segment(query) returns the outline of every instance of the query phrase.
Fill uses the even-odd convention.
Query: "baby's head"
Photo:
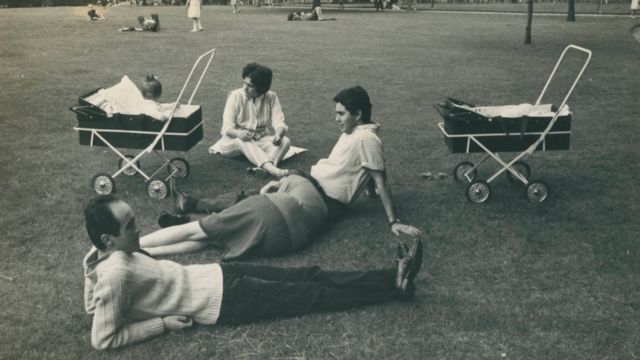
[[[156,76],[152,74],[147,74],[144,79],[141,86],[141,91],[144,98],[154,100],[158,100],[162,93],[162,86],[160,82]]]

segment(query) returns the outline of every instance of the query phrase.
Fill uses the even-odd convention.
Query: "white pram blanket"
[[[85,98],[86,101],[102,109],[110,117],[115,113],[135,115],[144,113],[143,106],[145,100],[140,90],[130,79],[127,75],[124,75],[119,83],[111,87],[105,89],[101,89],[95,93]],[[164,111],[169,118],[170,114],[171,108],[170,104],[163,104]]]
[[[457,107],[465,109],[479,114],[486,117],[491,118],[499,117],[506,118],[520,118],[525,116],[530,117],[545,117],[549,118],[553,117],[555,113],[552,109],[553,104],[546,104],[534,105],[527,103],[522,103],[524,104],[500,106],[488,106],[474,107],[458,104],[453,104]],[[566,104],[560,112],[559,116],[565,116],[570,114],[569,106]]]

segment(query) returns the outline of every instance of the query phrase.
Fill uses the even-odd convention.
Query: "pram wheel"
[[[112,193],[115,189],[115,183],[113,179],[109,174],[103,173],[98,173],[92,178],[91,185],[95,192],[101,195],[107,195]]]
[[[169,164],[168,169],[169,173],[172,177],[179,178],[187,178],[190,172],[190,167],[188,163],[185,159],[178,157],[169,160]]]
[[[467,161],[465,161],[458,164],[454,169],[453,173],[454,179],[461,183],[465,184],[474,181],[477,175],[477,170],[472,168],[474,168],[474,164]]]
[[[158,199],[162,199],[166,197],[168,193],[168,187],[166,183],[162,180],[157,179],[149,182],[146,189],[147,193],[151,198]]]
[[[136,169],[130,166],[123,170],[122,172],[124,175],[131,176],[135,175],[138,171]],[[119,169],[121,169],[126,166],[125,161],[124,159],[120,159],[119,163],[118,164]],[[125,155],[125,156],[129,161],[133,159],[134,157],[130,155]],[[140,162],[136,160],[135,165],[138,168],[140,168]]]
[[[527,186],[525,195],[530,202],[543,202],[548,198],[549,194],[549,188],[547,184],[541,181],[532,181]]]
[[[489,185],[486,181],[478,180],[471,183],[467,188],[466,194],[467,198],[470,202],[477,203],[482,203],[488,200],[491,191]]]
[[[511,166],[513,170],[514,170],[521,174],[526,179],[528,179],[531,174],[531,170],[529,165],[526,162],[522,161],[517,161]],[[517,182],[522,181],[519,179],[513,174],[509,171],[507,171],[508,178],[513,182]]]

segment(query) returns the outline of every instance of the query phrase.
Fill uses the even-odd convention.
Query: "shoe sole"
[[[410,258],[409,269],[405,277],[402,282],[402,289],[406,289],[408,285],[415,277],[419,271],[421,267],[423,254],[423,247],[422,243],[420,239],[414,239],[411,249]]]

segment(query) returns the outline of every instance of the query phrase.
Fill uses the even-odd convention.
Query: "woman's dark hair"
[[[294,12],[292,12],[288,14],[287,19],[288,21],[292,21],[294,17]]]
[[[249,77],[256,90],[259,94],[263,94],[270,90],[271,85],[272,81],[272,71],[268,67],[255,63],[249,63],[243,68],[242,75],[242,79]]]
[[[104,234],[107,234],[117,236],[120,234],[120,225],[118,221],[115,217],[109,205],[120,200],[112,195],[100,195],[90,200],[90,201],[84,210],[85,222],[86,228],[91,241],[96,248],[103,250],[107,247],[102,241],[100,237]]]
[[[356,115],[358,111],[361,111],[361,119],[363,123],[371,123],[371,111],[372,107],[369,96],[365,89],[358,85],[341,91],[333,98],[333,101],[342,104],[352,115]]]

